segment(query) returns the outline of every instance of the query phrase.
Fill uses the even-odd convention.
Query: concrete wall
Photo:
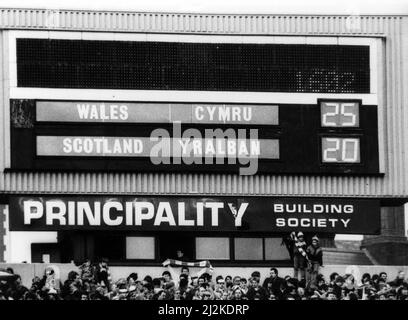
[[[405,233],[405,206],[401,206],[397,207],[381,207],[381,234],[373,236],[364,236],[364,240],[362,242],[362,247],[367,249],[370,254],[379,264],[386,265],[408,265],[408,242]]]
[[[20,274],[24,285],[30,287],[33,276],[43,276],[46,267],[51,265],[59,267],[60,278],[62,282],[66,280],[69,271],[73,270],[78,271],[78,268],[72,264],[10,264],[0,263],[0,269],[9,267],[13,268],[16,274]],[[356,266],[334,265],[328,265],[321,269],[321,273],[328,279],[331,273],[334,272],[341,274],[352,272],[359,281],[363,273],[377,274],[382,271],[387,272],[390,280],[395,278],[399,270],[403,270],[408,276],[408,266]],[[148,266],[138,267],[134,266],[124,267],[112,267],[110,269],[113,281],[115,281],[121,278],[126,278],[130,273],[134,272],[138,273],[138,278],[143,279],[147,274],[153,277],[159,277],[166,268],[154,266]],[[238,275],[244,277],[249,278],[252,272],[256,270],[261,273],[261,281],[269,275],[269,268],[261,267],[217,267],[214,271],[213,276],[222,275],[224,276],[229,275],[233,276]],[[293,275],[293,268],[278,268],[280,276]],[[200,270],[197,268],[189,268],[192,275]]]
[[[57,232],[39,232],[11,231],[9,237],[9,251],[8,257],[4,262],[11,263],[20,263],[24,262],[31,263],[31,245],[34,243],[57,243]]]
[[[365,247],[378,263],[385,265],[390,264],[408,264],[408,243],[406,240],[402,240],[398,237],[384,237],[381,239],[379,239],[377,243],[366,244]]]
[[[350,273],[352,267],[355,270],[353,272],[360,281],[362,274],[367,273],[374,274],[382,271],[386,271],[390,279],[395,278],[399,270],[404,270],[407,275],[408,273],[408,266],[357,266],[351,267],[344,265],[327,265],[321,269],[321,273],[328,279],[331,273],[336,272],[340,274]],[[160,267],[111,267],[111,273],[114,280],[124,277],[125,278],[132,272],[138,272],[139,279],[143,279],[147,274],[153,277],[161,276],[162,272],[167,269]],[[213,277],[220,275],[225,276],[229,275],[233,276],[238,275],[242,277],[249,278],[254,270],[261,272],[261,280],[269,276],[270,267],[218,267],[214,269]],[[293,268],[283,267],[278,269],[279,275],[283,277],[287,275],[293,276]],[[201,269],[196,268],[190,268],[190,273],[193,274]]]

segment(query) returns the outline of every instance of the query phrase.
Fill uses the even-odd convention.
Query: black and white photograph
[[[183,0],[97,1],[0,0],[0,301],[0,306],[14,305],[16,300],[36,300],[35,304],[80,301],[74,305],[116,304],[109,300],[153,300],[133,303],[149,309],[154,319],[215,318],[245,318],[261,306],[265,311],[286,300],[302,301],[304,307],[315,301],[343,301],[408,300],[408,1],[396,0],[375,2],[362,0],[212,1]]]

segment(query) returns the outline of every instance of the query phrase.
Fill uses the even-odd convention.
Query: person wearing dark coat
[[[319,239],[316,235],[312,239],[312,244],[308,246],[306,251],[310,264],[309,274],[311,283],[316,284],[316,278],[319,273],[320,267],[324,266],[323,265],[323,251],[321,247],[319,245]]]
[[[273,294],[276,298],[280,300],[282,298],[282,294],[284,285],[284,279],[278,276],[278,270],[275,268],[271,268],[270,271],[270,276],[265,279],[263,283],[263,287],[270,293],[268,294]]]
[[[266,289],[260,285],[257,279],[253,278],[250,279],[251,286],[248,290],[246,296],[248,299],[249,300],[267,300],[268,298],[268,293]]]
[[[95,279],[98,284],[101,284],[109,288],[110,286],[110,280],[111,278],[109,268],[107,264],[107,260],[106,259],[102,259],[96,267],[95,270]]]
[[[10,287],[6,292],[6,296],[13,299],[14,300],[22,300],[26,292],[28,292],[28,288],[22,285],[22,281],[20,276],[18,274],[16,278]]]

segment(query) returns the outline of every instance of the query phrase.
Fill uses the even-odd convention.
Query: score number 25
[[[323,102],[321,105],[321,125],[324,127],[359,127],[359,107],[358,103],[354,102]]]

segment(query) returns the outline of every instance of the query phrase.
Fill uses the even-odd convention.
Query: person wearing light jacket
[[[293,231],[290,236],[291,240],[293,244],[293,252],[294,274],[294,278],[300,281],[305,278],[305,272],[308,260],[308,257],[306,251],[307,245],[304,239],[304,235],[302,232],[298,232],[296,235]]]

